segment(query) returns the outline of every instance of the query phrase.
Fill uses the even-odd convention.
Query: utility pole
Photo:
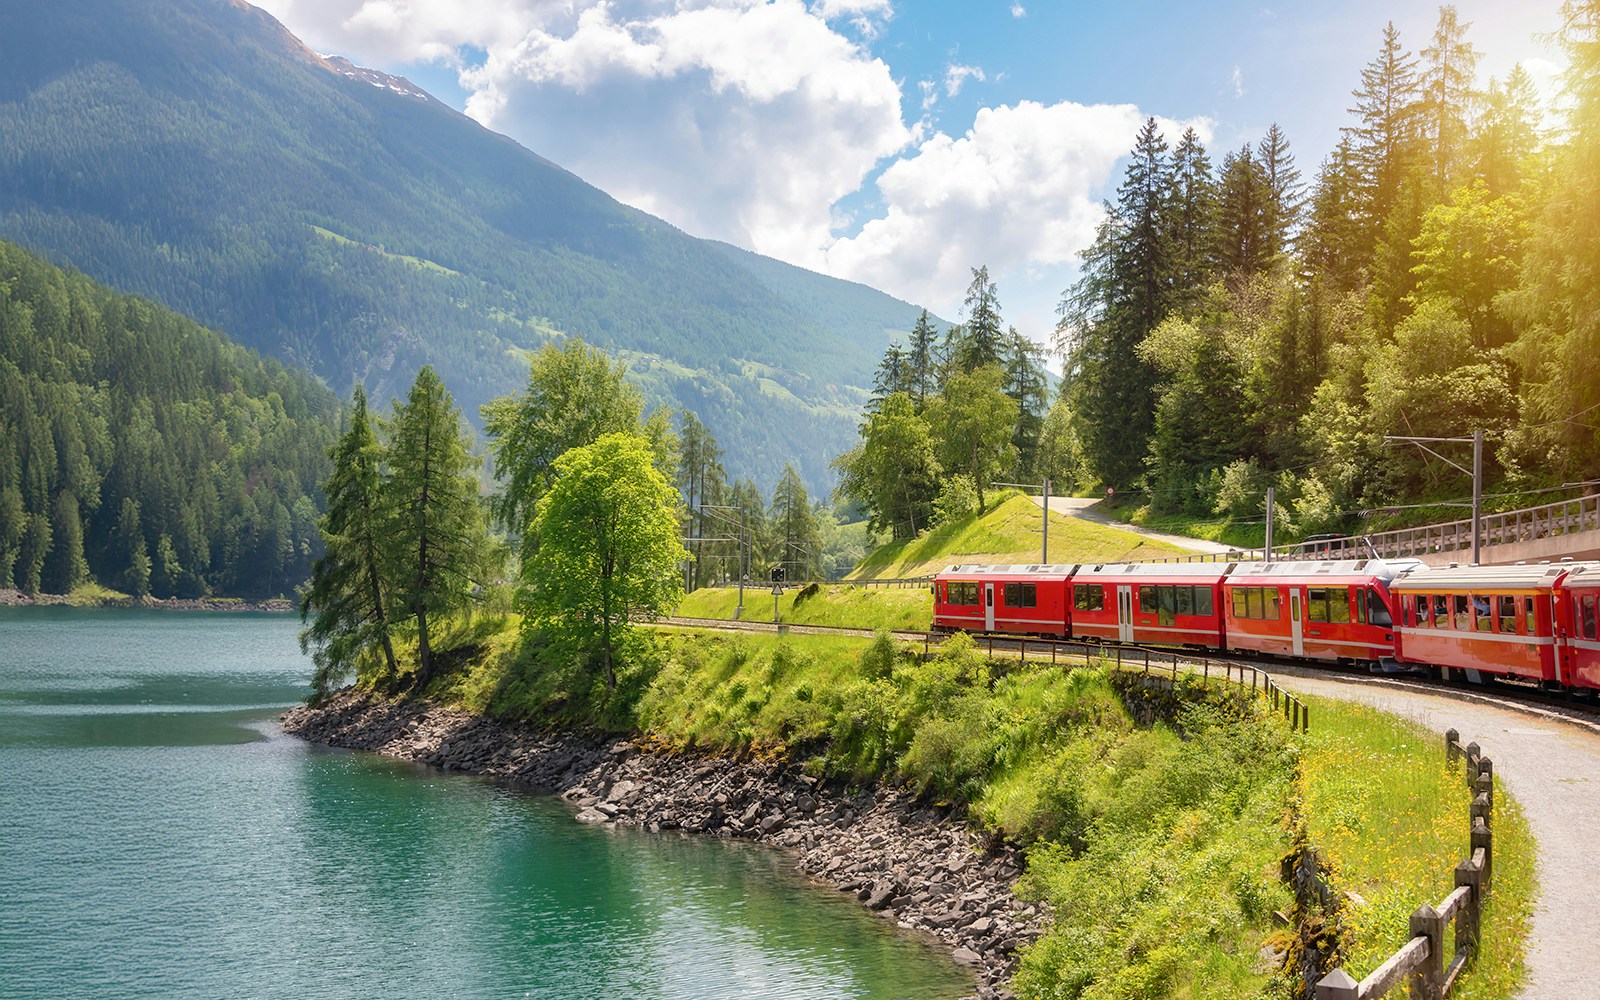
[[[1452,437],[1446,438],[1399,436],[1385,436],[1383,442],[1385,447],[1397,444],[1410,443],[1461,472],[1471,476],[1473,483],[1471,565],[1480,565],[1482,530],[1482,459],[1484,431],[1479,429],[1474,431],[1472,437]],[[1473,447],[1473,462],[1471,471],[1427,446],[1431,443],[1470,443]]]
[[[1043,480],[1042,484],[1026,484],[1002,482],[991,482],[990,487],[1010,487],[1028,490],[1035,489],[1041,490],[1043,504],[1041,556],[1041,564],[1048,564],[1048,545],[1049,503],[1051,492],[1051,481],[1048,477]]]

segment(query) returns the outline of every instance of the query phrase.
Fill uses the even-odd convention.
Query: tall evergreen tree
[[[720,537],[727,534],[719,518],[703,509],[706,504],[723,504],[726,487],[726,475],[721,463],[722,452],[715,439],[691,411],[682,410],[681,457],[678,485],[686,504],[688,536],[692,538]],[[720,553],[707,547],[716,543],[700,542],[692,544],[689,589],[696,589],[705,584],[707,566],[716,564]]]
[[[898,341],[892,341],[874,375],[873,392],[867,407],[869,412],[877,409],[887,397],[898,392],[906,392],[910,391],[911,375],[906,353]]]
[[[1058,346],[1070,356],[1072,405],[1084,457],[1093,475],[1108,484],[1126,485],[1138,477],[1153,429],[1156,373],[1137,354],[1137,345],[1164,319],[1173,302],[1170,194],[1172,183],[1164,141],[1153,117],[1141,129],[1116,199],[1084,256],[1080,279],[1063,297],[1057,329]]]
[[[1472,23],[1459,21],[1455,6],[1451,4],[1439,7],[1439,18],[1431,45],[1422,50],[1422,68],[1419,81],[1422,101],[1421,114],[1421,137],[1427,148],[1429,166],[1434,182],[1434,200],[1442,200],[1448,191],[1458,183],[1465,172],[1463,161],[1472,107],[1475,102],[1474,81],[1479,55],[1465,37]]]
[[[1218,206],[1218,192],[1207,153],[1195,130],[1187,128],[1173,154],[1172,167],[1172,273],[1176,308],[1186,311],[1195,304],[1211,281],[1215,270],[1215,231]]]
[[[143,597],[150,593],[151,562],[141,523],[139,502],[131,497],[125,497],[122,502],[117,525],[118,540],[126,553],[126,567],[119,577],[119,583],[135,596]]]
[[[1249,144],[1244,144],[1239,151],[1225,155],[1221,170],[1217,231],[1219,263],[1232,281],[1247,279],[1266,267],[1273,254],[1270,224],[1270,193],[1267,176]]]
[[[1043,350],[1012,327],[1008,330],[1004,387],[1004,394],[1017,404],[1017,421],[1011,438],[1017,460],[1011,474],[1021,479],[1030,479],[1036,475],[1042,431],[1049,401],[1047,373],[1043,365]]]
[[[777,561],[790,570],[787,575],[791,581],[811,578],[820,560],[820,535],[809,495],[802,480],[791,464],[786,463],[784,471],[774,491],[769,521]]]
[[[1296,166],[1287,137],[1277,123],[1273,123],[1257,147],[1257,159],[1262,172],[1266,195],[1265,219],[1266,253],[1274,258],[1287,252],[1299,223],[1304,204],[1300,171]]]
[[[434,677],[437,666],[430,643],[434,618],[466,607],[483,566],[486,531],[478,497],[477,466],[458,409],[431,366],[421,368],[403,405],[398,402],[388,423],[388,474],[381,486],[389,531],[386,561],[392,568],[392,603],[396,610],[395,623],[414,623],[418,642],[417,690],[425,689]]]
[[[963,335],[955,343],[952,362],[957,371],[971,372],[982,366],[1001,362],[1004,339],[997,286],[990,278],[986,265],[972,269],[972,278],[965,295],[964,302],[967,318],[962,327]]]
[[[905,354],[905,363],[907,371],[907,389],[919,414],[930,396],[939,390],[937,348],[937,333],[926,310],[923,308],[911,332],[911,338]]]
[[[1306,262],[1326,286],[1339,291],[1349,291],[1364,283],[1370,252],[1364,216],[1359,168],[1350,140],[1347,135],[1321,165],[1312,197],[1303,251]]]
[[[1385,27],[1379,54],[1361,70],[1361,86],[1353,92],[1355,106],[1348,110],[1358,118],[1358,124],[1341,129],[1350,141],[1351,154],[1359,173],[1360,210],[1366,233],[1366,252],[1370,253],[1381,237],[1381,230],[1400,195],[1401,188],[1417,154],[1419,85],[1416,59],[1402,45],[1398,30],[1391,20]]]
[[[348,427],[332,451],[333,468],[324,488],[328,506],[319,524],[325,552],[314,564],[311,582],[300,602],[301,623],[308,623],[300,636],[302,651],[311,651],[316,669],[312,681],[319,698],[326,695],[337,681],[359,665],[374,648],[381,653],[388,677],[397,674],[396,660],[390,632],[391,585],[386,579],[400,568],[385,565],[384,554],[390,539],[392,509],[387,509],[380,494],[382,451],[374,435],[363,386],[355,387]]]
[[[1484,95],[1482,108],[1468,150],[1473,176],[1482,181],[1492,196],[1498,197],[1516,192],[1521,188],[1525,162],[1539,145],[1539,97],[1531,78],[1520,64],[1512,68],[1503,85],[1492,78]]]

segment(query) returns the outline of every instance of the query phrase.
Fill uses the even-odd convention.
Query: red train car
[[[1072,565],[975,565],[951,566],[937,575],[934,582],[934,629],[942,631],[959,630],[1032,634],[1060,637],[1068,635],[1068,579],[1073,569]]]
[[[1315,660],[1379,663],[1395,656],[1394,604],[1389,585],[1400,574],[1423,566],[1418,560],[1345,560],[1237,564],[1223,582],[1223,606],[1228,649]]]
[[[1454,567],[1410,573],[1396,581],[1393,588],[1400,600],[1398,658],[1403,662],[1437,668],[1447,678],[1451,670],[1518,677],[1554,686],[1567,683],[1557,643],[1562,635],[1572,635],[1562,597],[1563,582],[1573,568],[1570,563],[1486,567]]]
[[[1222,643],[1220,584],[1230,564],[1216,563],[1184,564],[1117,564],[1079,565],[1070,580],[1072,602],[1071,633],[1074,637],[1110,641],[1220,648]]]
[[[1600,687],[1600,563],[1574,564],[1564,579],[1557,593],[1558,617],[1566,622],[1564,634],[1558,630],[1558,679],[1561,683],[1591,694]]]

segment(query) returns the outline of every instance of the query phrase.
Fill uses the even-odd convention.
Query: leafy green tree
[[[435,678],[437,666],[431,644],[433,619],[467,608],[485,565],[487,535],[478,495],[477,465],[458,409],[431,366],[421,368],[404,403],[396,402],[392,418],[386,422],[388,474],[379,486],[388,534],[383,563],[390,567],[389,602],[394,609],[393,624],[408,623],[415,627],[418,644],[418,667],[414,684],[421,691]]]
[[[1426,213],[1413,252],[1418,298],[1440,298],[1451,302],[1469,324],[1474,345],[1481,349],[1505,345],[1513,334],[1509,323],[1493,306],[1498,295],[1515,287],[1521,271],[1522,247],[1527,237],[1527,223],[1520,204],[1512,197],[1491,198],[1487,187],[1481,183],[1455,189],[1449,201],[1435,206]]]
[[[606,433],[634,433],[638,428],[643,406],[639,392],[627,378],[624,364],[612,362],[605,352],[573,337],[560,345],[548,343],[531,357],[527,387],[522,394],[499,397],[482,408],[496,480],[504,484],[501,493],[492,499],[493,514],[510,533],[524,536],[538,501],[554,477],[554,461],[571,448],[590,444]]]
[[[301,620],[310,624],[300,635],[302,652],[312,650],[316,669],[312,683],[319,697],[325,696],[336,682],[363,661],[375,648],[380,651],[389,677],[398,673],[390,631],[390,585],[386,578],[397,568],[384,565],[384,552],[390,536],[389,518],[394,512],[386,508],[380,494],[382,451],[373,432],[363,387],[356,386],[347,430],[334,448],[332,472],[324,486],[328,507],[319,524],[325,552],[314,564],[312,578],[300,604]]]
[[[608,690],[616,689],[616,652],[629,633],[631,621],[667,613],[683,596],[677,568],[688,555],[678,538],[678,494],[653,465],[648,444],[636,436],[615,433],[603,435],[592,444],[571,449],[555,461],[553,483],[538,504],[535,525],[542,542],[536,556],[522,567],[528,609],[541,628],[564,640],[602,668]]]
[[[932,501],[937,493],[940,472],[928,423],[917,413],[913,400],[905,393],[894,393],[868,418],[862,429],[862,444],[834,462],[842,477],[837,494],[860,505],[868,514],[870,529],[888,531],[897,540],[913,538],[929,525]]]
[[[1018,405],[1002,391],[1004,372],[998,365],[988,365],[968,374],[956,373],[948,380],[945,390],[928,408],[928,421],[934,432],[940,466],[947,472],[961,472],[971,477],[977,492],[979,513],[986,512],[986,485],[1013,466],[1015,453],[1012,437],[1017,421]]]

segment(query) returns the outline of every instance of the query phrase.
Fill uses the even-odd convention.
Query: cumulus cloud
[[[1013,18],[1024,18],[1026,15],[1026,11],[1023,5],[1019,2],[1014,2],[1010,8],[1010,13]]]
[[[836,241],[826,253],[829,272],[889,289],[908,298],[946,308],[966,285],[970,267],[987,262],[993,274],[1020,273],[1067,266],[1091,240],[1104,211],[1098,194],[1111,184],[1117,162],[1126,154],[1146,115],[1133,105],[1042,104],[1026,100],[1017,105],[980,109],[971,129],[958,139],[939,132],[922,141],[914,153],[894,161],[876,181],[886,209],[854,235]],[[1176,136],[1189,124],[1209,139],[1209,121],[1160,122],[1167,135]]]

